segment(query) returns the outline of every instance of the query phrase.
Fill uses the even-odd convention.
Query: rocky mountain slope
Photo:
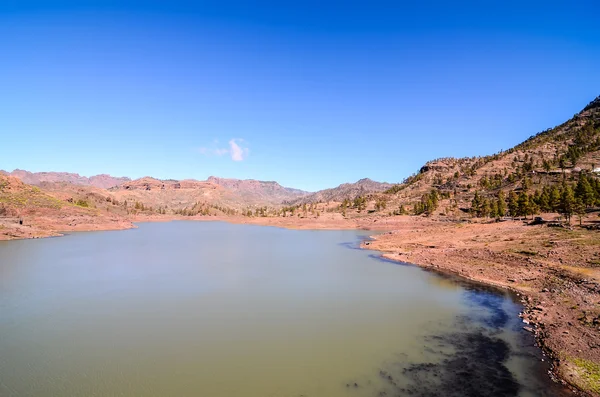
[[[239,194],[243,197],[251,198],[255,201],[262,200],[266,203],[273,204],[280,204],[285,201],[293,200],[307,195],[311,193],[297,189],[285,187],[274,181],[261,181],[250,179],[251,180],[228,179],[211,176],[207,180],[207,182],[213,183]]]
[[[98,230],[121,229],[134,227],[130,221],[115,211],[109,211],[104,208],[111,205],[101,193],[96,193],[96,202],[101,203],[105,207],[94,205],[90,199],[74,198],[78,195],[65,194],[64,190],[60,189],[60,194],[56,195],[51,191],[24,183],[18,178],[6,175],[0,175],[0,240],[8,238],[40,237],[58,235],[61,231],[84,230]],[[77,185],[67,184],[71,189]],[[91,189],[88,185],[80,189]]]
[[[575,190],[580,179],[586,179],[585,183],[595,184],[600,174],[600,98],[594,100],[567,122],[534,135],[515,147],[492,155],[466,158],[442,158],[430,161],[423,166],[417,173],[405,179],[403,183],[393,186],[384,193],[368,196],[369,208],[375,208],[376,203],[386,203],[379,206],[382,213],[397,213],[402,210],[408,214],[415,213],[425,213],[430,215],[459,216],[471,215],[470,211],[476,195],[483,203],[486,199],[493,205],[501,190],[507,203],[511,191],[517,195],[524,191],[531,202],[533,212],[547,212],[541,196],[549,193],[553,186],[563,187],[563,182]],[[426,208],[434,195],[435,209]],[[594,203],[588,202],[588,208]]]
[[[353,200],[357,197],[384,191],[391,188],[394,185],[387,183],[374,181],[368,178],[364,178],[352,183],[345,183],[333,188],[323,190],[310,194],[305,195],[294,200],[287,200],[285,203],[290,205],[294,205],[315,203],[340,202],[344,200],[344,199]]]

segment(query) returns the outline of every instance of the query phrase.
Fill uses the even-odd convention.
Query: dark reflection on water
[[[473,286],[469,287],[464,287],[466,290],[466,299],[468,305],[475,308],[477,307],[485,309],[486,313],[479,316],[475,316],[475,320],[483,323],[489,327],[497,330],[507,325],[509,318],[509,314],[503,309],[503,303],[506,299],[506,297],[495,291],[488,290]]]
[[[445,355],[440,363],[423,363],[411,364],[402,370],[402,374],[409,378],[409,384],[405,387],[392,389],[389,393],[383,389],[382,395],[402,396],[406,395],[419,396],[454,396],[458,397],[495,396],[501,397],[516,396],[519,390],[519,384],[505,364],[510,352],[508,344],[502,340],[488,336],[481,332],[470,332],[466,333],[456,333],[427,338],[431,344],[437,344],[440,349],[451,347],[456,351]]]
[[[456,316],[454,325],[447,328],[461,331],[423,336],[423,351],[431,360],[420,362],[415,362],[402,353],[398,354],[399,360],[382,366],[377,376],[373,375],[363,384],[371,396],[402,397],[406,396],[427,397],[498,397],[531,396],[549,397],[573,395],[567,388],[552,382],[546,374],[550,366],[540,363],[543,354],[534,344],[533,337],[522,330],[522,325],[516,315],[520,306],[516,301],[516,294],[432,269],[436,277],[463,290],[463,301],[471,310],[467,313]],[[527,384],[523,385],[507,365],[511,357],[529,363],[523,367],[529,372],[520,375],[521,379],[528,376]],[[371,258],[382,262],[408,266],[416,266],[408,263],[394,261],[377,254],[369,254]],[[502,336],[503,331],[517,333],[518,346],[511,346]],[[360,384],[351,381],[345,386],[351,389],[361,388]],[[512,311],[507,311],[506,302],[512,302]]]

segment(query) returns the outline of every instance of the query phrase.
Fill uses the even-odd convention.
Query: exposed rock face
[[[281,186],[278,182],[272,181],[245,180],[221,178],[210,176],[207,181],[218,185],[233,191],[247,195],[252,195],[265,198],[273,202],[277,201],[280,202],[287,200],[292,200],[309,194],[310,193],[300,190]]]
[[[24,170],[17,169],[9,173],[5,173],[18,178],[27,184],[39,186],[44,182],[65,182],[77,185],[92,186],[106,189],[120,184],[131,180],[130,178],[124,177],[114,177],[106,174],[102,174],[89,177],[82,176],[76,173],[58,172],[38,172],[34,173]]]
[[[130,190],[143,190],[147,191],[166,190],[193,189],[210,189],[214,190],[218,188],[216,184],[204,181],[190,180],[184,180],[180,181],[174,180],[161,180],[150,177],[145,177],[123,183],[110,189],[111,191]]]
[[[100,174],[98,175],[92,176],[88,178],[89,182],[89,185],[100,188],[107,189],[118,185],[125,182],[130,181],[130,178],[126,177],[114,177],[110,175],[106,174]]]

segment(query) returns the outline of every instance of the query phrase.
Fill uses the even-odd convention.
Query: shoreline
[[[600,329],[579,324],[579,314],[600,305],[598,298],[600,290],[600,271],[588,272],[588,268],[577,268],[570,262],[577,261],[579,252],[576,247],[565,243],[569,236],[547,248],[563,247],[557,261],[552,250],[545,256],[536,251],[536,255],[526,254],[540,248],[538,243],[546,238],[555,237],[564,232],[527,227],[515,221],[496,224],[461,224],[429,220],[413,217],[401,217],[383,222],[375,218],[345,219],[321,219],[224,217],[138,216],[127,221],[109,224],[79,225],[56,234],[51,231],[41,236],[27,236],[23,238],[57,237],[75,231],[127,230],[138,227],[134,223],[149,222],[168,222],[178,220],[203,221],[223,221],[228,223],[278,227],[299,230],[365,230],[381,232],[362,241],[359,248],[378,251],[385,260],[418,266],[426,270],[444,274],[486,286],[510,291],[518,296],[523,307],[523,328],[533,334],[537,345],[551,362],[551,379],[577,391],[573,395],[592,396],[599,395],[577,364],[583,359],[594,363],[600,362]],[[513,246],[525,245],[520,251]],[[599,236],[592,235],[594,242]],[[491,231],[498,235],[485,234]]]
[[[597,396],[598,392],[588,380],[588,374],[583,374],[576,364],[582,359],[597,363],[598,351],[594,341],[598,339],[598,329],[588,328],[579,326],[577,305],[569,307],[565,298],[580,292],[568,286],[558,291],[540,286],[536,291],[536,283],[543,282],[546,276],[556,277],[555,272],[561,273],[559,279],[582,284],[589,282],[595,287],[594,298],[591,302],[582,299],[586,303],[597,304],[600,288],[597,280],[583,279],[562,269],[550,268],[536,277],[522,278],[530,282],[530,285],[521,284],[517,274],[525,264],[530,263],[531,258],[509,258],[511,267],[493,260],[500,253],[489,250],[488,255],[482,255],[482,249],[471,247],[451,248],[445,247],[441,249],[434,244],[415,248],[411,241],[410,232],[404,231],[397,233],[393,232],[370,236],[371,240],[365,241],[361,244],[361,248],[378,251],[385,260],[418,266],[425,270],[508,291],[517,295],[524,311],[519,315],[523,320],[523,329],[533,334],[536,344],[550,361],[551,365],[550,378],[573,390],[574,395]],[[587,343],[591,347],[587,350],[577,348]]]

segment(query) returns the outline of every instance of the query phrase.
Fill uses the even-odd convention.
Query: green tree
[[[574,210],[574,211],[577,215],[579,220],[579,226],[583,225],[582,224],[582,220],[586,213],[586,206],[580,196],[575,199]]]
[[[543,167],[546,172],[549,172],[551,169],[551,163],[544,159],[543,162]]]
[[[536,200],[535,196],[530,194],[528,199],[529,201],[529,211],[530,215],[538,214],[540,211],[540,207]],[[539,191],[538,194],[539,196]]]
[[[570,223],[571,217],[575,210],[575,199],[574,195],[573,190],[570,185],[569,185],[564,182],[563,183],[561,191],[560,208],[560,212],[565,216],[566,220]]]
[[[585,207],[589,207],[593,205],[595,201],[595,192],[587,178],[585,174],[581,173],[580,174],[575,191],[575,197],[581,200],[581,201]]]
[[[566,162],[564,158],[565,157],[560,157],[559,162],[559,166],[563,172],[564,174],[564,170],[566,167]]]
[[[498,208],[498,201],[494,200],[492,200],[490,204],[490,217],[494,218],[498,218],[499,217]]]
[[[561,201],[561,194],[559,190],[556,185],[554,185],[550,188],[549,197],[549,206],[552,211],[556,211],[557,213],[560,209]]]
[[[483,198],[480,210],[480,216],[488,218],[486,217],[490,216],[491,208],[490,202],[489,199],[485,198]]]
[[[540,208],[540,210],[544,212],[549,211],[550,211],[550,203],[549,205],[550,199],[548,190],[544,187],[539,197],[539,201],[538,204]]]
[[[482,204],[483,204],[483,200],[478,191],[476,191],[472,200],[471,205],[471,213],[476,216],[480,216]]]
[[[531,187],[531,179],[527,177],[524,177],[522,184],[522,186],[523,190],[527,192]]]
[[[501,189],[498,193],[497,198],[497,215],[498,217],[502,217],[506,215],[507,208],[506,207],[505,197],[504,193]]]
[[[519,207],[518,202],[518,198],[515,192],[514,191],[510,191],[508,201],[508,207],[510,214],[513,218],[518,215],[518,211]]]
[[[531,210],[529,202],[529,198],[527,194],[523,191],[522,190],[518,197],[517,204],[518,207],[517,212],[519,216],[528,216]]]

